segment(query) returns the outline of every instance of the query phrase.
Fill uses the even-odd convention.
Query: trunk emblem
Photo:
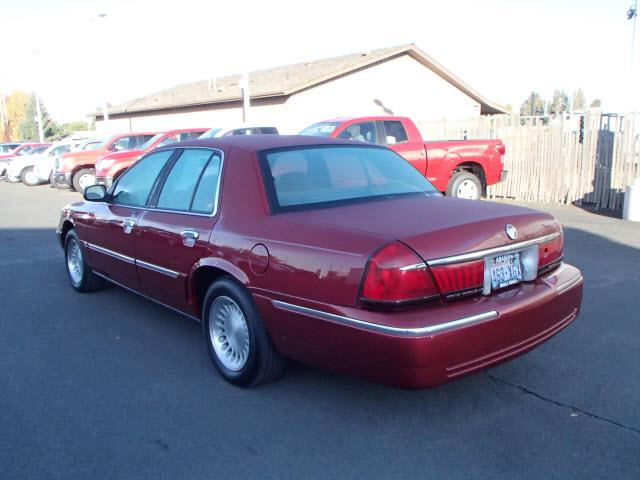
[[[512,240],[513,240],[517,239],[518,235],[518,230],[512,224],[508,224],[505,226],[505,230],[508,237]]]

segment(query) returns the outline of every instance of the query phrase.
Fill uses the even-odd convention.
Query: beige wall
[[[341,116],[377,115],[387,113],[409,116],[417,122],[423,122],[444,119],[465,119],[480,116],[480,105],[409,56],[405,55],[400,57],[309,89],[292,96],[284,103],[254,107],[250,110],[250,122],[276,125],[285,133],[296,133],[304,127],[316,122]],[[109,121],[109,131],[162,130],[174,128],[208,126],[232,126],[242,123],[242,108],[229,108],[195,112],[157,115]],[[96,122],[96,128],[104,130],[103,122]]]

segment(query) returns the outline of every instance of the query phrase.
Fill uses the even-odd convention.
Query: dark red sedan
[[[95,290],[106,280],[143,295],[201,322],[213,361],[224,379],[245,387],[267,381],[281,372],[285,357],[403,387],[430,387],[506,360],[530,350],[566,327],[579,314],[584,280],[579,270],[563,262],[563,232],[552,216],[521,207],[443,197],[416,169],[388,148],[343,140],[290,136],[249,136],[189,141],[152,151],[122,175],[108,191],[101,185],[88,187],[84,200],[63,209],[58,231],[70,282],[80,293]]]

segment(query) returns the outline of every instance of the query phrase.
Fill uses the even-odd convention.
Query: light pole
[[[37,88],[34,87],[35,107],[36,111],[36,115],[34,119],[36,121],[38,129],[39,140],[42,144],[44,141],[43,126],[41,109],[39,97],[37,92]],[[38,50],[33,50],[33,54],[36,59],[39,54]],[[37,60],[34,64],[38,64]]]
[[[105,91],[105,93],[102,107],[103,113],[103,121],[104,129],[106,130],[108,129],[109,115],[109,110],[107,96]],[[90,21],[102,21],[103,27],[102,26],[103,31],[103,35],[98,35],[98,37],[103,39],[107,38],[107,28],[104,23],[108,13],[98,13],[95,17],[90,19]]]
[[[639,104],[638,98],[639,94],[637,81],[638,79],[638,63],[636,60],[636,52],[638,31],[637,27],[638,7],[638,0],[635,0],[633,5],[627,10],[627,19],[633,21],[631,50],[630,67],[630,74],[629,91],[633,104],[633,114],[637,112]]]
[[[241,86],[243,101],[243,123],[248,123],[250,104],[250,93],[249,78],[248,73],[245,73],[239,83],[240,88]]]

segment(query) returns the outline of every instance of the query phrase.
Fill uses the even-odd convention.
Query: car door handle
[[[122,221],[123,225],[123,228],[125,233],[131,233],[132,229],[136,226],[136,223],[134,219],[126,219]]]
[[[186,231],[181,232],[182,241],[183,245],[188,247],[192,247],[194,246],[196,241],[199,237],[199,232],[195,231],[188,230]]]

